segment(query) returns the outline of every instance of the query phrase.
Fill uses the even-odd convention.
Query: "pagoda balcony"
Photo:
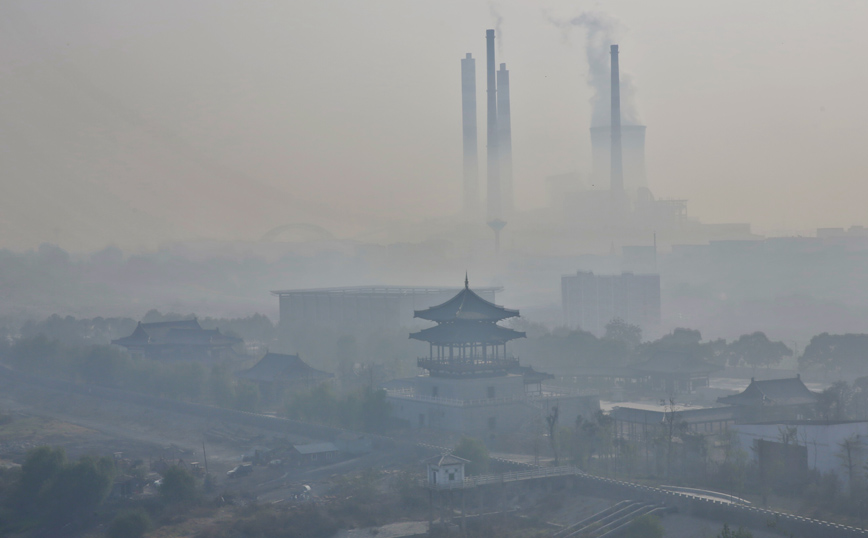
[[[430,372],[443,373],[455,375],[469,375],[488,372],[505,372],[511,369],[519,366],[519,357],[509,357],[485,358],[479,357],[467,359],[468,358],[440,358],[424,357],[417,359],[417,366]]]

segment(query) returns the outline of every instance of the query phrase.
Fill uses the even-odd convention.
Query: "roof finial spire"
[[[469,283],[468,274],[466,270],[465,277],[465,289],[469,289]]]

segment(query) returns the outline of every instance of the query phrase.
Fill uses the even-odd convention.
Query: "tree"
[[[194,476],[187,470],[177,465],[173,465],[167,469],[163,477],[163,482],[160,488],[160,497],[167,503],[190,503],[196,500],[198,495]]]
[[[831,335],[826,332],[813,337],[803,353],[799,360],[800,368],[818,367],[828,372],[839,372],[844,371],[865,374],[868,369],[868,335],[862,334]]]
[[[111,490],[115,475],[115,465],[113,460],[107,457],[99,457],[84,456],[75,463],[65,466],[55,478],[46,494],[45,507],[56,521],[63,521],[70,520],[78,516],[91,514],[95,508],[101,504]]]
[[[663,538],[664,534],[664,529],[658,516],[647,514],[636,519],[630,523],[621,536],[624,538]]]
[[[721,531],[716,538],[753,538],[753,534],[747,530],[741,527],[736,531],[732,531],[726,523],[725,523]]]
[[[109,526],[106,534],[108,538],[142,538],[146,532],[152,528],[152,523],[150,518],[147,513],[142,510],[138,510],[121,514],[115,517]]]
[[[559,410],[557,405],[552,407],[552,408],[550,413],[546,416],[546,421],[549,433],[549,438],[555,461],[555,466],[559,466],[559,453],[556,435],[557,431],[557,426],[559,414]]]
[[[103,501],[110,491],[115,473],[114,461],[107,457],[97,458],[85,456],[73,463],[67,463],[63,448],[40,447],[28,451],[13,498],[13,502],[21,515],[39,516],[42,521],[62,522],[83,514],[90,514]]]
[[[781,362],[785,356],[793,356],[793,351],[782,342],[771,342],[763,332],[756,332],[743,336],[729,345],[727,350],[730,358],[730,363],[734,365],[741,363],[751,366],[754,370],[758,367],[767,367],[775,365]]]
[[[852,434],[839,444],[840,450],[837,456],[847,473],[850,496],[854,497],[861,485],[861,472],[863,465],[863,456],[864,446],[858,434]]]
[[[34,512],[39,504],[37,500],[38,495],[49,486],[51,482],[61,471],[66,464],[66,458],[65,451],[61,448],[54,448],[43,446],[29,450],[22,465],[21,474],[13,497],[18,509],[27,512]]]
[[[385,431],[390,423],[391,411],[392,406],[386,399],[386,391],[382,389],[372,390],[366,387],[363,391],[361,409],[363,430],[377,433]]]
[[[605,334],[603,338],[613,340],[620,341],[626,344],[629,350],[632,351],[641,344],[642,331],[640,327],[636,325],[629,324],[620,318],[615,318],[605,325]]]
[[[452,451],[452,455],[471,461],[466,465],[465,470],[468,475],[483,474],[488,471],[490,457],[488,449],[481,440],[472,437],[464,436]]]

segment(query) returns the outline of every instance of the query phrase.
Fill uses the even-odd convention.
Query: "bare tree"
[[[551,410],[551,411],[546,417],[549,433],[549,437],[555,460],[555,465],[558,466],[559,462],[558,446],[556,437],[559,412],[558,406],[554,405]]]

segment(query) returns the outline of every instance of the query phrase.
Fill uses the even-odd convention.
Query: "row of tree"
[[[642,342],[642,329],[617,318],[608,323],[603,338],[582,330],[568,330],[564,328],[549,331],[538,325],[517,321],[512,324],[528,333],[528,339],[516,341],[513,345],[520,356],[532,357],[542,366],[558,371],[563,371],[580,366],[591,368],[622,366],[639,363],[660,355],[674,353],[723,366],[747,366],[757,368],[777,365],[786,357],[793,356],[793,351],[783,343],[772,341],[762,332],[747,334],[731,342],[720,339],[704,341],[699,330],[679,328],[657,340]]]
[[[221,364],[206,366],[196,362],[164,362],[132,356],[123,348],[107,345],[67,345],[40,334],[34,337],[17,339],[12,345],[0,341],[0,360],[21,372],[82,382],[181,400],[215,404],[222,407],[251,411],[258,410],[261,398],[256,384],[235,379],[231,365]]]

